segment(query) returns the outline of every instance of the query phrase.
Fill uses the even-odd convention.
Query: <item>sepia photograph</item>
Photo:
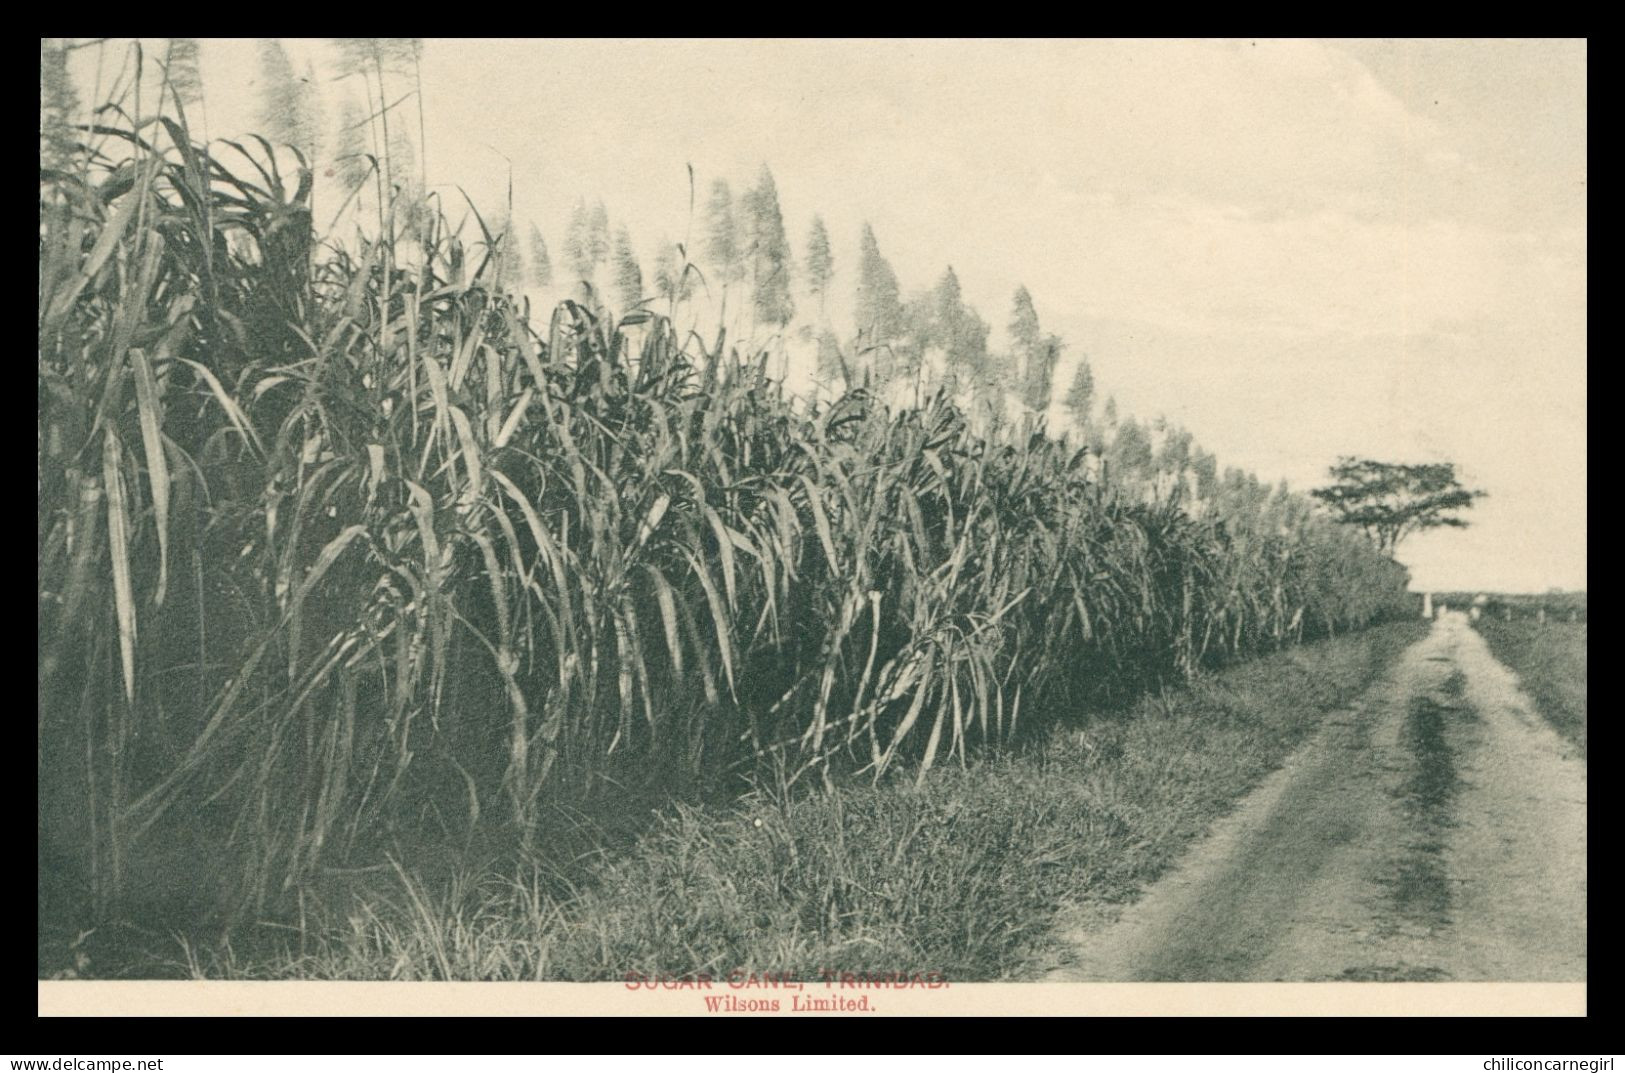
[[[1585,1013],[1587,969],[1587,42],[1582,39],[42,38],[40,43],[37,810],[41,1013],[406,1012],[729,1015]]]

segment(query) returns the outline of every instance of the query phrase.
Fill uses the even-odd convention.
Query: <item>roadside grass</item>
[[[843,771],[924,774],[1045,729],[1044,717],[1111,704],[1214,666],[1407,613],[1406,569],[1303,497],[1235,469],[1199,473],[1166,450],[1128,466],[1051,435],[1032,414],[976,415],[947,382],[907,406],[887,406],[880,346],[838,399],[806,400],[774,378],[780,344],[707,343],[646,303],[615,313],[566,300],[543,318],[505,282],[503,234],[453,223],[436,201],[381,204],[377,225],[327,239],[314,228],[308,163],[263,141],[198,143],[179,114],[141,123],[113,106],[61,168],[42,169],[38,375],[39,859],[42,934],[129,919],[264,918],[337,869],[393,869],[380,851],[441,839],[494,840],[531,855],[550,849],[562,809],[593,816],[605,785],[664,786],[685,802],[758,778],[778,786],[838,779]]]
[[[1485,615],[1474,625],[1484,637],[1493,655],[1516,673],[1542,716],[1566,739],[1577,745],[1583,758],[1587,754],[1587,623],[1542,622],[1526,619],[1507,621]]]
[[[1239,664],[1114,713],[1058,726],[1042,743],[935,771],[917,787],[905,780],[802,792],[784,800],[759,792],[727,807],[674,806],[652,814],[646,831],[568,860],[502,866],[475,860],[434,876],[396,865],[310,907],[303,921],[240,929],[209,945],[173,944],[168,961],[140,971],[205,978],[591,980],[769,971],[818,980],[824,972],[941,973],[951,980],[1022,979],[1037,975],[1060,954],[1053,921],[1061,907],[1129,902],[1317,726],[1368,687],[1426,627],[1412,623],[1390,625]]]

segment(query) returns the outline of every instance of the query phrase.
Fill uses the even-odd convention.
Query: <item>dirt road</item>
[[[1576,751],[1547,726],[1460,612],[1444,615],[1355,706],[1332,717],[1316,736],[1210,831],[1170,874],[1110,925],[1068,936],[1076,957],[1048,978],[1058,980],[1149,981],[1457,980],[1462,981],[1575,981],[1585,979],[1585,766]]]

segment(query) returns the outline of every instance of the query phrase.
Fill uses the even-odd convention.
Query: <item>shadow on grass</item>
[[[911,779],[835,786],[788,797],[751,792],[727,804],[627,808],[618,826],[585,820],[523,858],[490,849],[432,859],[430,851],[306,894],[300,915],[171,946],[162,971],[215,978],[620,980],[632,973],[677,976],[759,970],[811,981],[829,972],[938,974],[951,980],[1018,979],[1053,961],[1056,913],[1066,904],[1126,902],[1166,871],[1186,846],[1271,770],[1326,716],[1365,690],[1426,627],[1405,623],[1262,658],[1143,701],[1110,718],[1076,721],[1031,747],[939,769],[916,788]],[[156,974],[152,963],[126,974]]]

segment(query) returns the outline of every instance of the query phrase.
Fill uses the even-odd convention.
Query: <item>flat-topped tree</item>
[[[1386,553],[1392,556],[1402,540],[1419,531],[1442,527],[1465,528],[1469,523],[1457,513],[1471,507],[1474,501],[1488,493],[1466,488],[1457,480],[1453,463],[1419,464],[1390,463],[1345,457],[1329,470],[1336,483],[1310,492],[1313,497],[1328,505],[1343,523],[1360,528]]]

